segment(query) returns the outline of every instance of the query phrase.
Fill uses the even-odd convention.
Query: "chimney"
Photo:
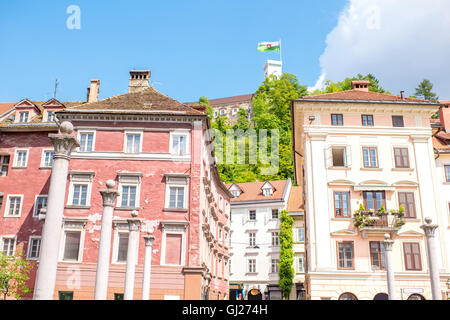
[[[400,96],[403,101],[404,99],[404,91],[400,91]]]
[[[356,81],[353,81],[351,82],[352,90],[355,90],[368,92],[369,90],[370,81],[360,80]]]
[[[447,104],[439,108],[439,116],[441,124],[445,132],[450,132],[450,101],[440,101],[440,103],[444,103]]]
[[[87,102],[89,103],[98,101],[98,97],[99,91],[100,80],[96,79],[92,79],[94,80],[91,80],[91,84],[89,88],[87,88]]]
[[[129,86],[129,93],[139,91],[148,87],[149,87],[149,81],[151,73],[150,70],[132,70],[128,73],[130,73]]]

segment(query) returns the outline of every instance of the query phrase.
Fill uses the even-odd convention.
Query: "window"
[[[218,111],[214,111],[214,117],[217,117],[218,115]]]
[[[135,186],[130,186],[122,185],[122,192],[121,203],[121,207],[135,207],[136,203],[136,191],[137,187]]]
[[[79,135],[80,146],[79,149],[80,152],[90,152],[94,151],[94,140],[95,132],[80,132]]]
[[[26,150],[16,150],[15,165],[15,167],[26,167],[27,165],[28,151]]]
[[[121,263],[126,263],[127,259],[128,243],[128,238],[129,240],[128,233],[118,233],[118,238],[117,257],[116,262]]]
[[[31,259],[38,259],[39,257],[40,248],[41,242],[41,238],[34,237],[30,237],[28,248],[28,258]]]
[[[446,182],[450,182],[450,165],[445,165],[444,168],[445,172],[445,176]]]
[[[52,167],[53,163],[54,151],[50,150],[44,150],[42,155],[41,166],[42,167]]]
[[[385,255],[384,246],[381,242],[377,241],[371,241],[369,244],[370,248],[371,266],[373,270],[384,270],[385,268]]]
[[[73,186],[73,190],[72,205],[79,205],[86,206],[87,204],[87,195],[88,185],[86,184],[74,184]]]
[[[226,110],[222,109],[221,111],[220,109],[220,115],[225,115],[226,114]]]
[[[403,116],[392,116],[392,121],[393,127],[404,127],[404,125]]]
[[[421,263],[420,250],[419,243],[404,243],[403,246],[404,251],[405,267],[406,270],[422,270]]]
[[[361,116],[362,120],[362,125],[365,126],[373,126],[374,124],[373,119],[373,115],[363,115]]]
[[[379,210],[382,204],[386,209],[385,196],[385,192],[383,191],[363,191],[364,206],[367,212],[369,209],[373,209],[375,211]]]
[[[256,273],[256,259],[248,259],[248,272],[251,273]]]
[[[9,256],[10,256],[14,255],[15,247],[15,237],[7,238],[8,237],[3,237],[2,240],[2,245],[1,249],[3,254]]]
[[[141,152],[141,133],[127,133],[125,134],[126,140],[126,145],[125,152],[128,153],[137,153]]]
[[[3,202],[3,195],[0,195],[0,213],[2,208]]]
[[[343,124],[343,115],[341,114],[331,114],[331,124],[334,125],[342,126]]]
[[[233,196],[234,197],[236,198],[239,197],[240,193],[238,190],[232,190],[231,193]]]
[[[20,112],[19,115],[19,122],[28,122],[28,118],[29,112]]]
[[[188,148],[187,144],[188,140],[188,135],[187,133],[185,134],[171,134],[171,143],[172,141],[171,148],[171,153],[176,155],[180,155],[180,156],[188,154]]]
[[[263,195],[266,196],[272,196],[273,194],[273,189],[271,188],[264,188],[263,191]]]
[[[271,233],[272,237],[271,235],[272,241],[272,246],[278,246],[279,244],[279,232],[273,232]]]
[[[65,231],[65,235],[63,259],[65,261],[78,261],[79,257],[80,250],[80,246],[81,232],[79,231]]]
[[[250,232],[249,235],[249,246],[254,247],[256,246],[256,233],[254,232]]]
[[[5,216],[15,217],[19,217],[21,213],[22,199],[23,196],[8,195],[8,202],[7,207],[5,211]]]
[[[47,111],[47,122],[54,122],[56,120],[56,116],[54,111]]]
[[[399,206],[401,205],[404,207],[405,211],[405,218],[416,218],[415,201],[413,192],[400,192],[398,193],[399,201]]]
[[[338,269],[353,269],[353,242],[339,242],[338,245]]]
[[[346,167],[347,165],[347,156],[346,147],[333,147],[331,148],[332,162],[332,166],[335,167]]]
[[[304,242],[304,233],[305,229],[303,228],[297,228],[297,241],[300,242]]]
[[[271,272],[274,273],[278,273],[278,269],[279,261],[278,259],[271,259]]]
[[[279,217],[279,210],[277,209],[272,209],[272,219],[278,219]]]
[[[124,300],[124,293],[114,293],[114,300]]]
[[[338,300],[358,300],[356,296],[354,294],[347,292],[339,296]]]
[[[408,168],[410,167],[409,160],[408,148],[394,148],[394,152],[395,166],[397,168]]]
[[[298,258],[298,267],[297,269],[298,273],[302,273],[306,272],[304,270],[304,256],[302,255],[301,254]]]
[[[7,176],[8,172],[9,163],[10,159],[10,156],[6,155],[2,155],[4,156],[0,156],[0,176]]]
[[[58,292],[59,294],[59,300],[73,300],[73,291],[60,291]]]
[[[184,208],[184,187],[169,187],[170,192],[169,199],[169,208]]]
[[[250,210],[249,213],[249,220],[256,220],[256,211],[254,210]]]
[[[182,264],[182,245],[183,241],[182,238],[182,234],[166,234],[165,239],[166,237],[165,258],[165,264],[180,265]]]
[[[47,207],[48,196],[40,195],[36,197],[34,206],[33,217],[38,217],[39,214],[41,209],[45,207]]]
[[[350,217],[350,192],[334,192],[334,199],[335,213],[335,217]]]
[[[363,160],[364,168],[377,168],[378,166],[377,152],[377,148],[375,147],[363,147]]]

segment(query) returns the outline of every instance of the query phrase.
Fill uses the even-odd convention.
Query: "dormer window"
[[[273,196],[274,188],[271,183],[267,181],[262,187],[261,189],[262,189],[263,196]]]
[[[232,190],[231,192],[234,198],[235,196],[235,198],[239,197],[240,193],[239,190]]]
[[[230,192],[233,196],[235,198],[239,197],[242,192],[241,188],[236,184],[234,183],[229,189]]]
[[[20,112],[19,115],[19,122],[28,122],[28,118],[29,112],[27,111],[25,112]]]
[[[56,118],[55,116],[55,112],[53,111],[48,111],[47,114],[47,122],[54,122]]]

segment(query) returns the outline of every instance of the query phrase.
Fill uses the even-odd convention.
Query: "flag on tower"
[[[276,51],[280,51],[281,44],[280,41],[276,41],[278,42],[266,42],[258,43],[257,51],[258,50],[262,52]]]

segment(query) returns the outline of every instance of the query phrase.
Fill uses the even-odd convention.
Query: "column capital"
[[[155,239],[156,238],[152,235],[144,235],[145,245],[146,247],[150,246],[151,247],[153,242]]]
[[[110,207],[114,206],[114,203],[116,199],[116,197],[120,195],[119,191],[118,191],[112,188],[115,186],[115,182],[112,180],[108,180],[106,183],[107,189],[103,189],[99,190],[103,200],[103,206],[105,207],[110,206]]]
[[[414,143],[427,143],[431,137],[431,135],[427,134],[411,134],[411,139],[412,139]]]
[[[432,219],[429,217],[428,217],[424,219],[426,220],[424,221],[427,222],[419,227],[422,228],[424,230],[426,237],[434,237],[435,233],[436,228],[437,230],[438,225],[436,224],[432,224]]]
[[[54,152],[55,150],[54,158],[62,158],[69,159],[71,153],[75,148],[80,146],[79,142],[77,138],[71,134],[73,131],[73,126],[69,121],[65,121],[59,126],[60,132],[59,134],[49,134],[48,136],[54,146]]]
[[[319,132],[315,131],[317,132],[308,132],[309,138],[310,136],[311,141],[325,141],[328,134],[327,132]]]
[[[390,236],[389,234],[385,234],[384,236],[385,240],[382,241],[382,242],[384,246],[385,251],[392,251],[392,245],[393,247],[394,240],[390,240]]]
[[[131,219],[127,219],[130,233],[132,231],[139,231],[139,230],[141,223],[141,219],[135,218],[129,218]]]

